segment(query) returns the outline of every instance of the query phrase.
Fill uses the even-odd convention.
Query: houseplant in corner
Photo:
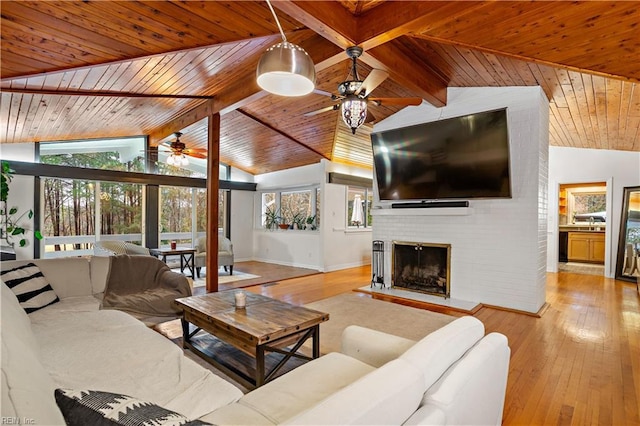
[[[21,247],[25,247],[28,243],[26,236],[28,229],[19,224],[24,218],[33,219],[33,211],[30,209],[20,213],[17,207],[8,205],[9,185],[13,178],[14,172],[7,161],[1,160],[1,166],[0,189],[0,240],[4,240],[9,246],[14,247],[16,243]],[[36,230],[33,235],[38,240],[43,239],[40,231]]]

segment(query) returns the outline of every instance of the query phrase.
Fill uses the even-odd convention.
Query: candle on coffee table
[[[235,291],[235,306],[238,308],[245,308],[246,304],[246,297],[245,293],[241,291],[237,291],[236,293]]]

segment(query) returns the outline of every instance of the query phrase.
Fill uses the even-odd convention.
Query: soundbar
[[[421,201],[423,202],[400,203],[394,203],[390,206],[393,208],[434,208],[469,207],[469,201]]]

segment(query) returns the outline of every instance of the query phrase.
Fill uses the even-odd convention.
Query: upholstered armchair
[[[132,243],[120,241],[97,241],[94,245],[94,254],[98,256],[111,256],[124,254],[133,255],[150,255],[149,249]]]
[[[218,236],[218,267],[223,266],[225,270],[229,272],[232,276],[234,262],[233,245],[229,239],[223,236]],[[195,266],[197,277],[200,278],[200,272],[201,268],[206,266],[206,237],[199,237],[196,242]]]

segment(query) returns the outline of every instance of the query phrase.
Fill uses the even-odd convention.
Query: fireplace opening
[[[400,242],[394,241],[392,253],[392,286],[440,296],[447,298],[450,296],[450,244],[438,244],[411,242]]]

